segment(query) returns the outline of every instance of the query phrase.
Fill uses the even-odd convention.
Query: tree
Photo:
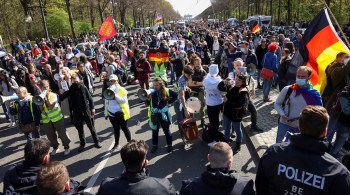
[[[70,26],[71,28],[71,32],[74,39],[76,39],[76,35],[74,25],[72,13],[71,9],[70,0],[66,0],[67,11],[68,13]]]

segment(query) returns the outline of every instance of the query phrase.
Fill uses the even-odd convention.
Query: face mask
[[[282,60],[286,59],[286,56],[282,56],[281,58]]]
[[[13,70],[16,71],[18,70],[18,67],[14,67]]]
[[[296,82],[299,86],[304,86],[306,83],[306,79],[298,79],[297,77]]]
[[[344,59],[344,63],[345,65],[350,61],[350,57],[348,57]]]
[[[241,52],[245,53],[246,49],[244,48],[240,48]]]
[[[184,55],[179,55],[180,58],[184,58]]]

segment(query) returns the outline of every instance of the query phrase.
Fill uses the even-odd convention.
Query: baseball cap
[[[110,81],[115,80],[113,81],[118,81],[118,79],[117,75],[113,74],[111,75],[110,75],[109,79]]]

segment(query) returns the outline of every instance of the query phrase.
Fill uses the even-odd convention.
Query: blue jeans
[[[234,67],[233,67],[232,63],[228,63],[228,73],[233,72],[234,71]]]
[[[287,132],[294,133],[298,133],[299,131],[299,129],[295,127],[292,127],[288,125],[284,124],[280,122],[279,121],[277,132],[276,139],[276,143],[281,143],[284,138],[286,137],[288,139],[285,141],[289,141],[290,137],[288,136]]]
[[[273,80],[269,80],[263,79],[263,97],[264,99],[268,99],[269,94],[272,86]]]
[[[174,67],[171,68],[171,72],[170,79],[171,77],[171,82],[174,83],[176,82],[176,77],[174,69]]]
[[[338,121],[335,125],[336,133],[337,131],[336,138],[336,139],[332,148],[330,152],[330,154],[336,158],[339,157],[339,152],[344,144],[349,138],[350,140],[350,127],[345,126],[343,125],[339,122]]]
[[[327,129],[327,141],[330,143],[332,143],[332,140],[335,133],[335,125],[336,121],[335,117],[333,113],[331,113],[329,119],[329,121]]]
[[[233,128],[237,135],[236,140],[238,142],[242,142],[243,136],[242,130],[241,127],[241,122],[234,122],[229,119],[229,118],[224,115],[223,116],[223,123],[225,131],[224,135],[224,139],[227,141],[229,141],[232,128]]]
[[[174,108],[176,115],[178,123],[178,130],[179,130],[181,137],[182,135],[182,129],[181,124],[180,124],[184,117],[183,116],[182,107],[180,107],[180,100],[176,100],[174,103]]]
[[[40,138],[40,134],[39,129],[35,131],[34,131],[31,133],[25,134],[25,136],[27,140],[28,141],[29,141],[35,138]]]
[[[260,75],[262,70],[258,69],[257,70],[257,82],[260,86],[260,77],[261,79]]]

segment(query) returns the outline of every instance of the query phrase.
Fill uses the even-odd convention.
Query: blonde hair
[[[210,164],[214,166],[221,166],[229,161],[232,161],[233,157],[233,153],[231,148],[227,143],[223,142],[217,142],[211,147],[209,152],[210,158]]]

